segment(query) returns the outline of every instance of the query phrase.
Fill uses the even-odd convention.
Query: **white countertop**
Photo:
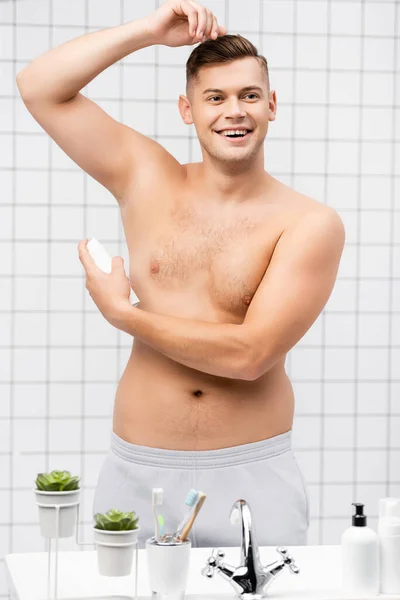
[[[360,596],[345,595],[341,590],[341,573],[340,546],[287,546],[288,550],[300,570],[298,575],[292,574],[289,569],[285,569],[267,590],[268,597],[289,600],[307,599],[314,600],[340,600],[345,597],[355,600],[366,600]],[[58,600],[101,600],[129,600],[134,597],[134,573],[127,577],[106,577],[98,575],[96,551],[64,551],[59,553]],[[11,600],[45,600],[47,596],[47,576],[48,554],[44,552],[40,553],[9,554],[5,558],[7,579],[11,595]],[[190,570],[186,595],[187,600],[211,600],[236,598],[231,585],[216,573],[211,580],[201,574],[201,569],[206,565],[206,560],[212,553],[213,548],[191,548]],[[145,549],[139,549],[138,554],[138,596],[143,599],[151,596],[148,579]],[[280,558],[274,546],[260,547],[260,554],[263,566]],[[224,562],[238,566],[240,558],[239,547],[220,548],[225,552]],[[394,600],[400,600],[400,595],[380,595],[375,598]],[[52,557],[54,567],[54,553]]]

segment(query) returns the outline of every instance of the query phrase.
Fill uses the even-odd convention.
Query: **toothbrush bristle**
[[[153,488],[152,491],[152,499],[153,505],[162,505],[163,503],[163,488]]]
[[[192,488],[188,493],[185,502],[185,504],[189,506],[189,507],[193,507],[197,501],[199,496],[199,492],[196,490]]]
[[[162,515],[159,515],[158,517],[158,521],[160,528],[160,537],[162,538],[164,535],[164,526],[165,524],[164,519]]]

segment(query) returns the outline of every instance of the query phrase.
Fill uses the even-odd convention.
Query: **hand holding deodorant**
[[[91,257],[95,263],[100,269],[106,273],[110,274],[112,271],[112,258],[106,249],[97,239],[93,237],[88,242],[86,246]],[[131,288],[130,297],[130,302],[136,307],[138,307],[140,303],[138,298]]]

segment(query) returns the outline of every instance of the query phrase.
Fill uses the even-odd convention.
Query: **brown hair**
[[[267,79],[268,91],[270,86],[269,79],[268,64],[266,58],[258,53],[257,48],[246,38],[238,34],[229,34],[213,39],[208,39],[204,42],[200,43],[191,53],[186,63],[186,91],[191,86],[192,82],[198,80],[198,73],[201,67],[213,64],[228,62],[250,56],[257,58],[261,66],[264,67]]]

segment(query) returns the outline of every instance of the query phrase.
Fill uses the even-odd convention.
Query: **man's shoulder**
[[[321,215],[321,218],[336,215],[339,220],[340,218],[339,213],[332,207],[317,199],[307,195],[285,185],[287,192],[287,194],[294,206],[299,207],[299,214],[303,216],[310,214],[317,214]]]
[[[334,242],[343,247],[345,239],[345,226],[337,210],[332,207],[307,196],[305,196],[308,209],[304,211],[302,216],[298,221],[299,225],[301,222],[301,227],[309,227],[311,232],[312,230],[325,231],[327,236],[331,237],[331,241]]]
[[[298,191],[285,185],[285,194],[292,218],[288,219],[287,228],[293,228],[301,223],[302,226],[308,222],[314,222],[325,223],[329,223],[333,230],[338,231],[342,230],[344,233],[344,224],[339,214],[336,209],[312,197]]]

